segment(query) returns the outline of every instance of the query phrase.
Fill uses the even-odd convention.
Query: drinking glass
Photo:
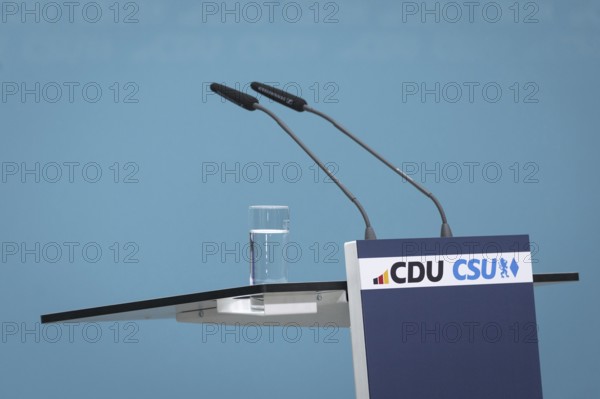
[[[287,263],[284,255],[289,236],[289,227],[290,219],[288,206],[274,205],[255,205],[249,207],[250,264],[250,284],[287,283]]]

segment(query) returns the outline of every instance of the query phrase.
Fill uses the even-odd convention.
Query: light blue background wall
[[[440,170],[437,174],[414,174],[442,199],[456,235],[530,234],[535,250],[535,272],[580,271],[582,282],[536,288],[544,393],[550,399],[599,397],[599,343],[597,246],[600,196],[597,167],[600,78],[600,8],[597,2],[519,2],[517,19],[512,1],[478,2],[471,20],[465,5],[457,22],[455,3],[439,2],[439,16],[410,12],[421,3],[347,1],[280,3],[270,21],[268,4],[240,2],[238,15],[224,13],[222,2],[164,2],[118,3],[118,22],[111,2],[97,2],[103,16],[94,24],[94,4],[78,3],[71,22],[65,5],[60,20],[52,24],[56,9],[39,2],[40,21],[4,1],[0,26],[0,74],[3,90],[0,105],[0,159],[4,171],[0,189],[0,242],[4,243],[0,272],[0,316],[3,332],[0,344],[0,396],[8,398],[55,397],[221,397],[310,398],[352,397],[354,391],[348,331],[303,331],[298,343],[277,328],[272,343],[266,334],[255,344],[231,334],[208,336],[201,326],[155,321],[101,326],[102,336],[93,344],[95,331],[63,327],[61,336],[38,325],[40,314],[246,285],[248,265],[240,255],[207,254],[207,245],[244,245],[246,238],[248,205],[267,203],[288,204],[292,209],[292,239],[302,248],[302,258],[291,267],[290,281],[344,280],[342,243],[362,237],[363,225],[355,209],[331,183],[325,183],[308,158],[263,114],[246,112],[207,93],[207,83],[216,81],[240,87],[256,79],[299,90],[312,104],[335,117],[398,165]],[[436,236],[440,225],[433,205],[324,122],[262,100],[282,116],[360,198],[381,238]],[[431,89],[440,84],[439,103],[433,94],[408,96],[406,90],[424,83]],[[207,166],[234,169],[238,163],[240,174],[206,174]],[[102,257],[93,264],[94,250],[82,255],[86,242],[102,249]],[[12,254],[12,242],[35,249],[33,254]],[[21,83],[32,89],[39,82],[39,103],[31,93],[21,97]],[[21,174],[23,167],[34,168],[39,162],[40,176]],[[478,83],[471,103],[464,82]],[[70,183],[67,162],[79,162]],[[65,82],[77,83],[70,102]],[[54,184],[55,163],[61,165],[62,177]],[[78,245],[70,262],[66,245]],[[102,88],[102,95],[93,104],[94,87]],[[465,90],[454,104],[456,84]],[[55,104],[56,84],[65,90]],[[254,183],[256,164],[260,164],[262,176]],[[497,7],[503,12],[498,22],[492,23]],[[103,173],[98,182],[92,181],[97,168]],[[494,86],[503,92],[494,103]],[[275,163],[271,182],[267,163]],[[93,82],[85,98],[82,86]],[[125,343],[127,332],[138,343]],[[57,258],[54,242],[64,250]],[[482,87],[491,86],[484,98]]]

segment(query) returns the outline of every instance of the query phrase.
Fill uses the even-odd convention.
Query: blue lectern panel
[[[357,241],[360,274],[362,306],[370,399],[398,398],[419,399],[449,398],[464,399],[542,399],[531,264],[528,236],[505,236],[444,239]]]

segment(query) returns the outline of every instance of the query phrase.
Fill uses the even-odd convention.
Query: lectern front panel
[[[358,361],[365,362],[355,370],[358,397],[374,399],[400,398],[521,399],[539,399],[542,395],[533,286],[532,264],[528,236],[470,237],[363,241],[347,244],[346,255],[356,254],[356,260],[347,259],[347,268],[357,268],[354,272],[348,271],[353,350],[364,346],[364,352],[358,349]],[[360,310],[353,309],[352,289],[360,302]],[[355,329],[362,329],[361,334],[355,334]]]

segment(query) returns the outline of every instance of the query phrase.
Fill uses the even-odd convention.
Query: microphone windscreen
[[[304,107],[307,103],[304,99],[281,90],[274,87],[257,82],[252,82],[251,86],[253,90],[264,95],[268,98],[281,104],[300,112],[304,112]]]
[[[226,86],[217,83],[213,83],[210,85],[210,89],[217,94],[230,101],[250,111],[255,111],[254,104],[259,103],[258,99],[242,92]]]

